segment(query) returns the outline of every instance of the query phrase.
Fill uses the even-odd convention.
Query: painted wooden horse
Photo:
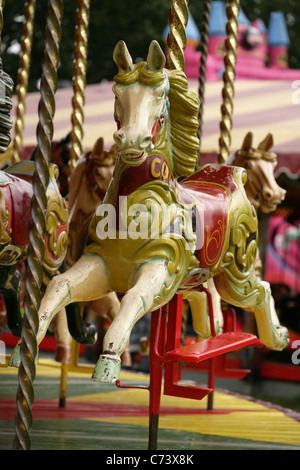
[[[20,295],[22,272],[21,266],[26,259],[29,240],[29,223],[31,216],[31,199],[33,194],[32,179],[34,168],[34,162],[21,162],[8,169],[6,172],[0,171],[0,196],[1,206],[0,229],[0,291],[4,299],[7,317],[7,325],[14,335],[20,336],[22,319],[20,304]],[[49,279],[58,273],[58,269],[66,256],[68,232],[68,212],[66,204],[59,191],[56,182],[58,171],[56,165],[51,164],[49,169],[50,179],[46,194],[47,200],[47,210],[45,216],[46,225],[45,248],[45,255],[43,265],[44,276],[42,280],[46,286]]]
[[[231,154],[226,162],[227,165],[240,166],[246,169],[247,173],[247,180],[245,186],[245,190],[249,199],[254,206],[256,210],[265,213],[270,213],[275,211],[277,206],[285,199],[286,191],[277,184],[274,175],[274,170],[277,164],[277,157],[276,153],[270,151],[274,144],[273,136],[270,133],[259,143],[257,148],[253,148],[253,136],[252,132],[248,132],[243,142],[241,149]]]
[[[194,174],[199,143],[197,136],[199,99],[189,90],[185,74],[181,71],[165,69],[165,57],[157,42],[153,41],[150,46],[147,61],[134,65],[125,43],[120,41],[115,48],[114,59],[119,69],[113,89],[115,96],[115,118],[118,128],[114,135],[119,152],[112,180],[103,203],[97,210],[89,228],[89,237],[83,256],[67,272],[52,279],[42,300],[39,315],[38,344],[42,340],[53,317],[62,306],[77,301],[89,301],[97,299],[112,291],[125,292],[119,312],[105,335],[103,349],[95,368],[93,379],[105,383],[112,383],[120,377],[120,356],[127,346],[133,326],[144,315],[169,302],[177,292],[193,293],[192,315],[194,328],[197,333],[207,335],[210,325],[206,312],[197,310],[197,288],[212,275],[219,293],[224,300],[233,305],[252,308],[255,314],[260,338],[269,348],[280,350],[288,345],[287,329],[273,324],[270,312],[270,286],[256,278],[255,263],[257,248],[257,216],[245,193],[246,171],[240,168],[223,165],[206,165]],[[14,364],[20,362],[18,346],[13,353]],[[179,183],[177,178],[185,176]]]

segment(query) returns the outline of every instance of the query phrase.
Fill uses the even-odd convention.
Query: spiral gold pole
[[[234,89],[235,73],[236,57],[237,43],[238,21],[238,17],[240,6],[240,0],[228,0],[228,5],[226,10],[227,16],[227,20],[226,31],[227,35],[225,43],[225,54],[224,61],[225,69],[223,75],[223,83],[221,112],[220,133],[219,146],[218,163],[224,163],[227,159],[230,153],[232,123],[233,107]]]
[[[208,52],[209,30],[209,25],[211,6],[211,0],[205,0],[204,3],[203,17],[201,31],[201,45],[200,43],[201,56],[199,74],[199,83],[198,94],[200,102],[198,117],[199,127],[198,127],[199,149],[201,145],[201,141],[203,122],[204,98],[205,91],[206,69],[206,64]]]
[[[75,166],[83,151],[82,148],[83,130],[84,114],[85,94],[87,61],[88,41],[89,10],[90,6],[90,0],[77,0],[75,35],[75,37],[73,71],[73,93],[72,104],[73,110],[71,118],[72,128],[70,138],[71,145],[70,148],[70,160],[69,167],[71,173]]]
[[[25,110],[25,101],[27,93],[30,63],[31,55],[32,41],[34,22],[36,0],[28,0],[25,5],[25,11],[23,27],[23,34],[21,44],[20,66],[18,72],[18,82],[16,91],[18,100],[16,111],[15,124],[15,131],[13,143],[12,160],[13,165],[21,160],[21,155],[23,139],[24,120]]]
[[[62,0],[49,0],[45,36],[45,48],[42,66],[41,93],[39,104],[39,122],[37,128],[37,149],[35,157],[35,170],[33,178],[33,194],[31,206],[31,220],[29,229],[30,241],[28,247],[26,281],[26,291],[24,301],[24,316],[22,328],[21,355],[21,362],[18,375],[19,383],[17,395],[17,411],[15,421],[15,427],[14,450],[30,450],[30,439],[29,435],[32,424],[32,416],[31,411],[34,399],[33,384],[36,372],[35,361],[37,354],[37,347],[36,336],[38,328],[38,313],[40,302],[40,294],[43,276],[42,264],[44,255],[45,215],[47,207],[46,191],[49,180],[49,167],[51,160],[51,143],[53,135],[53,120],[55,109],[54,95],[57,87],[57,72],[59,61],[59,47],[61,36],[61,24],[63,8]]]
[[[184,52],[186,45],[186,28],[188,21],[188,0],[172,0],[169,15],[169,26],[170,30],[167,39],[167,46],[169,54],[167,60],[167,68],[170,69],[185,70],[185,65]]]

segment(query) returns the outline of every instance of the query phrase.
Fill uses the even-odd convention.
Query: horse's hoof
[[[275,325],[274,344],[275,347],[273,348],[272,349],[281,351],[287,347],[289,343],[289,334],[287,328],[284,327],[279,325]]]
[[[121,362],[122,368],[130,368],[132,367],[132,363],[131,356],[129,349],[125,349],[125,350],[121,356]]]
[[[88,324],[87,326],[86,324],[86,338],[84,344],[88,345],[92,345],[96,343],[97,339],[98,336],[96,327],[92,324]]]
[[[273,331],[272,338],[264,338],[262,337],[261,339],[264,344],[268,349],[276,351],[281,351],[286,348],[289,344],[289,336],[287,328],[284,327],[279,325],[273,325]]]
[[[20,340],[15,347],[10,357],[8,364],[8,366],[19,368],[19,367],[21,364],[21,341],[23,340]],[[35,364],[37,364],[38,360],[38,355],[35,359]]]
[[[8,364],[9,366],[19,368],[19,367],[21,363],[21,355],[20,351],[21,341],[19,341],[15,347],[10,357]]]
[[[121,362],[120,357],[116,355],[111,356],[109,355],[101,355],[96,365],[92,378],[96,382],[111,384],[114,383],[118,380],[120,376]]]
[[[55,356],[55,360],[56,362],[65,363],[67,364],[71,362],[71,357],[72,359],[71,352],[71,351],[69,347],[62,346],[58,346],[56,347]]]

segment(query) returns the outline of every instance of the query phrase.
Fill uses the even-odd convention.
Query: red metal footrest
[[[240,332],[229,332],[195,343],[172,350],[168,351],[166,354],[166,361],[185,362],[198,362],[236,350],[254,344],[258,340],[256,336],[248,333]]]

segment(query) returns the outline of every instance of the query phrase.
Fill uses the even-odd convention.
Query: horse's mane
[[[165,70],[168,76],[170,86],[169,93],[171,129],[171,135],[173,170],[175,177],[182,176],[186,176],[192,174],[195,170],[198,158],[199,140],[197,136],[198,125],[198,120],[199,100],[195,93],[189,90],[187,78],[183,72],[176,70]],[[117,83],[124,85],[130,85],[138,81],[149,86],[159,86],[165,81],[165,73],[161,71],[155,72],[148,70],[145,62],[140,62],[130,72],[122,73],[118,73],[114,78]]]
[[[251,148],[246,150],[242,149],[232,153],[227,159],[226,164],[236,166],[243,166],[246,161],[256,160],[256,161],[261,159],[272,163],[275,167],[277,163],[277,155],[276,153],[264,151],[260,149],[255,149]]]
[[[171,134],[174,170],[175,176],[186,176],[194,173],[198,158],[199,140],[197,135],[197,131],[199,126],[198,118],[199,104],[199,100],[195,93],[188,89],[188,82],[184,73],[176,70],[172,70],[169,75],[170,89],[169,95],[170,103]]]

